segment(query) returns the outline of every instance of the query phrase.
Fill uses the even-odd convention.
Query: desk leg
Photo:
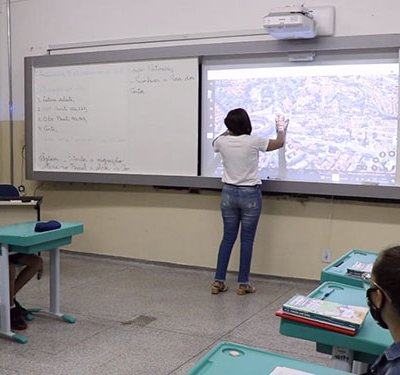
[[[50,290],[50,313],[55,314],[53,315],[61,316],[60,311],[60,299],[59,295],[60,291],[60,250],[57,248],[50,252],[50,286],[49,284]]]
[[[1,286],[0,295],[0,335],[4,337],[12,339],[14,341],[21,343],[25,343],[28,341],[26,336],[16,334],[11,331],[10,312],[10,301],[9,278],[9,256],[8,245],[1,244],[0,269],[0,288]]]
[[[332,366],[333,368],[345,371],[350,372],[352,371],[353,363],[353,351],[345,348],[333,347],[332,350],[332,355],[331,360]]]
[[[61,249],[57,248],[50,252],[50,304],[50,308],[49,313],[69,323],[75,323],[75,318],[71,316],[64,314],[60,312],[60,250]]]
[[[355,361],[353,362],[353,367],[352,372],[355,374],[363,374],[367,372],[368,370],[368,365],[369,364],[357,361]]]
[[[1,294],[0,305],[1,309],[0,314],[0,326],[2,334],[12,334],[10,324],[10,307],[9,300],[10,302],[9,279],[9,267],[8,246],[2,244],[1,247]]]

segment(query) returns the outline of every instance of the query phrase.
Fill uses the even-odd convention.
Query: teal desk
[[[354,249],[349,251],[341,257],[336,260],[321,271],[321,275],[320,280],[322,282],[328,281],[332,281],[355,286],[363,287],[363,283],[361,279],[357,277],[347,274],[347,268],[351,267],[357,260],[364,263],[373,263],[377,257],[377,253],[356,249]]]
[[[278,366],[284,367],[320,375],[342,375],[350,373],[299,360],[289,357],[234,343],[226,342],[222,342],[216,346],[208,353],[189,371],[187,375],[242,375],[246,374],[257,375],[268,375]]]
[[[316,342],[318,351],[331,354],[334,348],[344,348],[350,350],[354,360],[365,363],[373,363],[375,360],[393,341],[388,330],[385,330],[378,326],[369,313],[359,332],[354,336],[350,336],[330,331],[285,319],[281,319],[280,326],[280,333],[284,335]],[[349,304],[366,306],[366,293],[364,289],[349,285],[333,282],[325,282],[309,294],[308,296],[316,298],[320,298],[334,287],[334,292],[325,299],[329,300]]]
[[[27,337],[22,335],[16,334],[11,331],[10,319],[9,290],[9,252],[16,252],[30,254],[46,251],[50,251],[50,307],[47,313],[70,323],[76,322],[74,318],[60,312],[60,300],[59,296],[60,284],[60,247],[71,243],[73,235],[83,233],[83,224],[71,222],[62,222],[61,228],[54,230],[43,232],[35,232],[34,229],[36,222],[25,222],[25,223],[3,226],[0,227],[0,245],[1,247],[0,260],[0,335],[18,342],[23,343],[27,343]]]

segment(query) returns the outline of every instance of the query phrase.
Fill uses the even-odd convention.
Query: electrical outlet
[[[330,249],[323,249],[321,255],[321,261],[324,263],[330,263],[332,260],[332,253]]]

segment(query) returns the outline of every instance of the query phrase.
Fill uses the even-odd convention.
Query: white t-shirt
[[[240,185],[251,186],[261,184],[261,180],[258,173],[259,152],[266,152],[268,146],[269,140],[260,138],[256,136],[243,134],[239,136],[225,135],[218,137],[214,142],[214,151],[221,153],[224,170],[222,178],[222,182],[235,185]]]

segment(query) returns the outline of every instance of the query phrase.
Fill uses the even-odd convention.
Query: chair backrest
[[[13,185],[7,184],[0,184],[0,197],[19,197],[19,192],[17,188]]]

